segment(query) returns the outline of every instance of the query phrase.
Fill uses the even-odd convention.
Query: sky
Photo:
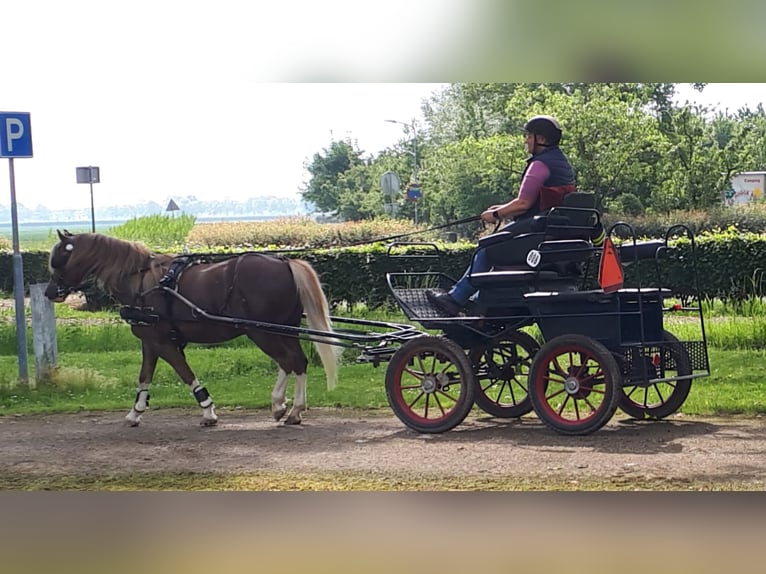
[[[100,183],[94,185],[95,205],[130,205],[152,200],[161,204],[169,199],[193,195],[201,200],[238,200],[267,195],[298,198],[300,188],[309,178],[303,166],[316,154],[329,147],[333,140],[351,138],[368,154],[375,154],[405,138],[405,126],[385,120],[407,123],[421,120],[420,105],[440,84],[394,84],[244,83],[225,95],[176,83],[145,99],[119,94],[119,89],[101,88],[104,98],[58,97],[36,98],[25,107],[23,97],[13,108],[0,110],[30,112],[34,158],[15,160],[16,201],[30,208],[40,204],[53,208],[90,206],[89,185],[76,183],[76,167],[99,166]],[[11,201],[7,190],[0,203],[6,205]],[[9,99],[0,94],[0,105]],[[10,181],[0,172],[0,181]]]
[[[232,0],[203,1],[137,0],[125,5],[93,0],[27,0],[4,5],[0,36],[0,112],[30,112],[34,158],[14,160],[16,200],[27,207],[89,208],[89,186],[76,183],[76,166],[99,166],[102,181],[94,186],[95,206],[130,205],[152,200],[161,203],[191,195],[203,200],[238,200],[267,195],[295,197],[308,178],[303,165],[335,140],[350,138],[365,152],[375,154],[405,138],[403,126],[386,120],[408,123],[420,119],[421,102],[444,86],[440,83],[410,83],[414,80],[437,81],[450,76],[438,64],[443,61],[461,61],[455,49],[479,44],[463,33],[467,29],[477,32],[469,2],[457,0],[390,0],[385,3],[326,0],[322,3],[287,0],[277,3],[249,3]],[[688,98],[733,109],[766,101],[766,84],[709,85],[702,95],[689,91]],[[0,205],[10,204],[8,159],[0,159]],[[361,14],[363,25],[348,18]],[[385,82],[393,76],[407,83]],[[333,8],[338,17],[324,17]]]
[[[30,112],[34,157],[15,159],[16,202],[31,208],[41,204],[53,209],[89,207],[89,185],[76,183],[76,166],[99,166],[101,181],[93,186],[95,205],[133,205],[152,200],[162,204],[170,199],[192,195],[201,200],[226,199],[239,200],[266,195],[295,198],[308,178],[304,164],[337,139],[352,138],[364,152],[375,154],[405,138],[405,126],[385,120],[422,125],[421,102],[444,87],[440,83],[325,83],[243,82],[225,93],[213,87],[195,89],[185,82],[169,83],[150,95],[142,95],[119,84],[84,84],[76,77],[63,77],[55,93],[46,91],[46,74],[31,74],[22,88],[0,92],[0,111]],[[766,101],[766,84],[709,84],[701,94],[683,84],[678,87],[678,102],[691,101],[731,111]],[[0,204],[10,204],[7,158],[0,161]]]

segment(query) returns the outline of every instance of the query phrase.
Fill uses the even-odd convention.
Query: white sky
[[[303,163],[338,139],[352,138],[367,153],[378,153],[404,137],[404,126],[386,122],[386,118],[408,123],[420,117],[420,101],[439,86],[434,84],[307,84],[243,82],[226,94],[182,83],[165,86],[150,95],[122,93],[123,86],[94,86],[100,97],[83,97],[91,89],[74,80],[63,82],[56,95],[37,89],[31,98],[18,97],[14,106],[5,105],[9,95],[0,93],[0,111],[30,112],[34,158],[14,160],[17,202],[31,208],[39,204],[54,208],[90,206],[89,185],[76,184],[76,166],[99,165],[101,182],[94,186],[95,205],[129,205],[153,199],[162,205],[167,198],[191,195],[204,200],[229,198],[239,200],[265,195],[297,196],[300,185],[307,180]],[[0,204],[10,204],[9,184],[0,184]],[[9,183],[7,160],[2,158],[1,181]]]
[[[687,101],[703,105],[723,111],[727,110],[732,113],[743,107],[748,106],[753,110],[760,102],[766,109],[766,84],[762,83],[709,83],[701,94],[687,84],[679,84],[676,89],[677,95],[676,102],[681,103]]]
[[[391,77],[390,71],[405,67],[427,39],[431,49],[438,39],[419,26],[409,35],[407,23],[428,19],[449,40],[455,26],[468,26],[466,19],[455,18],[458,0],[388,0],[383,11],[380,4],[343,0],[310,3],[283,0],[264,12],[260,3],[217,0],[214,12],[198,1],[136,0],[126,5],[98,0],[26,0],[4,4],[0,32],[3,49],[0,70],[0,112],[30,112],[35,157],[15,160],[16,200],[27,207],[90,208],[89,186],[75,183],[76,166],[99,165],[102,182],[94,186],[95,206],[130,205],[153,199],[162,205],[169,199],[190,195],[203,199],[243,199],[265,195],[296,197],[307,177],[303,165],[335,139],[352,138],[367,153],[377,153],[404,138],[403,126],[385,122],[388,118],[407,123],[420,118],[421,100],[440,88],[440,84],[345,84],[273,83],[272,79],[332,80],[333,62],[342,62],[336,77]],[[766,84],[710,85],[702,95],[685,89],[680,96],[731,109],[766,101]],[[366,10],[367,27],[350,26],[344,21],[325,22],[321,18],[326,3],[355,12]],[[0,205],[10,204],[8,159],[0,159]]]
[[[129,3],[94,0],[25,0],[4,3],[0,20],[0,112],[30,112],[34,158],[14,160],[17,202],[28,207],[85,208],[90,206],[89,185],[76,184],[75,167],[93,165],[100,167],[101,183],[94,185],[95,205],[125,205],[189,195],[204,199],[242,199],[264,195],[296,196],[305,178],[303,164],[335,139],[353,138],[365,152],[378,152],[404,137],[402,126],[384,122],[385,118],[408,122],[419,117],[421,100],[439,85],[397,84],[302,84],[273,82],[368,80],[391,78],[428,45],[437,46],[438,36],[419,26],[423,33],[409,34],[410,24],[424,22],[438,30],[442,40],[456,37],[457,27],[466,23],[459,0],[387,0],[386,4],[348,0],[253,2],[238,0],[133,0]],[[11,203],[7,159],[0,159],[0,205]]]

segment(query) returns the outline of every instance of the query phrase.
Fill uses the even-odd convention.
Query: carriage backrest
[[[596,202],[595,195],[591,193],[576,192],[566,195],[561,206],[553,207],[545,214],[536,217],[535,226],[541,231],[545,232],[549,239],[557,240],[564,239],[577,239],[590,240],[594,232],[600,225],[600,213],[596,208]]]
[[[480,240],[480,247],[486,248],[488,257],[494,268],[527,267],[526,260],[528,251],[538,248],[540,244],[547,241],[558,242],[565,240],[580,240],[590,242],[594,235],[594,231],[600,228],[600,215],[596,207],[595,195],[591,193],[575,192],[565,196],[562,205],[550,209],[547,213],[536,216],[530,221],[531,232],[519,235],[507,232],[502,232],[485,237]],[[578,248],[574,250],[566,249],[568,255],[562,255],[563,260],[569,257],[571,262],[576,263],[585,259],[589,251]]]

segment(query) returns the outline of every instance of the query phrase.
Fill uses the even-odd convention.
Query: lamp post
[[[409,131],[412,130],[412,142],[413,150],[409,152],[413,158],[413,164],[412,173],[408,189],[416,190],[417,194],[411,198],[415,202],[420,196],[420,187],[417,181],[418,161],[417,138],[416,120],[414,119],[409,123],[396,120],[388,119],[385,122],[398,124],[404,126],[405,134],[409,134]],[[418,220],[417,209],[417,203],[415,203],[414,221],[417,225]]]

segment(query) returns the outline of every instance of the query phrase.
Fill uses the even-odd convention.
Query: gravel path
[[[140,428],[125,427],[122,412],[97,412],[74,414],[8,416],[0,418],[0,477],[74,475],[96,477],[145,472],[242,474],[253,473],[340,473],[430,480],[435,488],[442,480],[469,488],[472,481],[521,480],[545,488],[546,482],[601,482],[614,486],[635,484],[642,488],[682,488],[687,485],[743,490],[766,490],[766,419],[674,417],[667,421],[639,422],[616,418],[597,433],[583,437],[563,437],[549,430],[533,417],[510,421],[471,416],[459,427],[441,435],[420,435],[409,430],[388,411],[353,411],[330,409],[310,409],[300,427],[277,425],[266,411],[220,410],[221,421],[217,428],[199,428],[199,409],[161,409],[148,411]]]

